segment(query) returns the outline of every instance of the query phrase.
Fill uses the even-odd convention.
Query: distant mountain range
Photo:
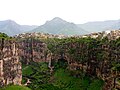
[[[90,32],[99,32],[103,31],[110,30],[120,29],[120,20],[109,20],[105,21],[102,21],[90,22],[83,24],[81,24],[77,25],[85,30],[89,31]]]
[[[68,22],[58,17],[53,18],[52,20],[48,21],[44,24],[39,26],[31,25],[33,26],[27,25],[20,25],[18,24],[14,21],[10,20],[0,21],[0,32],[2,32],[8,34],[10,36],[11,36],[25,32],[40,32],[45,33],[56,34],[71,35],[80,35],[87,34],[93,32],[99,32],[109,30],[120,29],[120,20],[112,20],[104,21],[90,22],[82,24],[76,24]]]
[[[37,26],[32,25],[34,26],[24,25],[20,25],[15,22],[15,21],[10,20],[6,20],[4,21],[0,21],[0,32],[8,34],[10,36],[11,36],[25,32],[32,30],[37,27]]]
[[[32,32],[40,32],[45,33],[56,34],[71,35],[82,35],[88,33],[88,32],[81,28],[76,25],[77,24],[66,22],[68,21],[63,20],[60,18],[57,17],[51,20],[52,21],[48,21],[43,25],[42,25],[31,31]]]

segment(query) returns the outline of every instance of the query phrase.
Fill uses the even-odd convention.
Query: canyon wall
[[[1,86],[11,84],[11,83],[20,85],[22,80],[22,75],[21,62],[27,65],[32,63],[33,62],[47,62],[49,63],[49,67],[53,72],[54,65],[53,63],[58,61],[60,60],[64,60],[67,62],[69,70],[81,70],[87,74],[87,75],[97,77],[103,79],[105,82],[104,90],[111,90],[112,88],[116,88],[120,87],[120,86],[117,81],[120,77],[119,65],[120,61],[120,40],[119,36],[120,32],[111,32],[113,33],[105,34],[107,33],[98,35],[101,39],[93,39],[97,34],[92,38],[86,38],[86,36],[82,37],[74,37],[66,39],[58,39],[58,42],[53,36],[51,40],[50,38],[50,42],[41,39],[36,39],[31,35],[28,37],[26,35],[23,37],[27,37],[27,38],[18,38],[14,40],[8,40],[0,39],[0,84]],[[102,36],[107,36],[107,38],[103,38]],[[49,39],[47,36],[46,40]],[[92,34],[90,37],[93,36]],[[39,38],[39,34],[38,37]]]
[[[0,38],[0,86],[6,85],[10,84],[21,85],[22,75],[21,63],[19,61],[18,51],[18,47],[15,41],[11,40],[6,40],[2,38],[1,40]]]
[[[19,53],[20,59],[23,63],[24,61],[24,64],[29,64],[33,61],[34,62],[49,62],[50,59],[51,61],[51,56],[46,44],[40,40],[37,40],[32,38],[28,38],[20,41],[18,41],[19,49]]]
[[[69,70],[81,70],[91,77],[96,77],[100,78],[105,81],[105,85],[103,90],[110,90],[113,88],[117,88],[120,86],[117,81],[120,77],[120,71],[118,70],[120,61],[120,42],[119,44],[120,39],[119,38],[111,40],[107,39],[109,38],[104,38],[100,40],[89,38],[84,39],[80,38],[73,38],[63,41],[62,41],[59,43],[58,43],[60,40],[52,42],[46,43],[42,40],[32,39],[34,38],[28,38],[30,39],[25,39],[18,42],[20,46],[19,49],[19,55],[23,63],[30,64],[30,62],[34,61],[35,62],[49,62],[49,66],[51,70],[52,71],[53,71],[54,65],[53,63],[58,61],[60,60],[64,60],[67,62]],[[54,44],[53,45],[53,46],[50,45]]]

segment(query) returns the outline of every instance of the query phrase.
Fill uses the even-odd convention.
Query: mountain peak
[[[51,20],[46,22],[44,25],[40,26],[37,28],[31,31],[32,32],[40,32],[45,33],[56,34],[59,35],[57,34],[70,35],[76,35],[80,34],[81,35],[86,34],[86,31],[85,31],[81,28],[77,26],[77,25],[66,21],[58,17],[56,17]]]
[[[64,20],[58,17],[56,17],[51,20],[53,21],[64,21]]]
[[[51,20],[46,22],[46,24],[59,24],[57,23],[61,24],[64,24],[68,22],[58,17],[56,17]]]
[[[26,26],[17,24],[15,21],[9,19],[9,20],[0,21],[0,32],[5,33],[10,36],[12,36],[18,34],[19,34],[28,30],[31,30],[37,27],[30,26]]]
[[[5,24],[9,24],[7,25],[11,24],[18,25],[15,21],[8,19],[10,20],[1,21]]]
[[[9,19],[4,21],[11,22],[15,22],[13,20]]]

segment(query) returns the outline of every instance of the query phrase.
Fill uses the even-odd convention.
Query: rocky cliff
[[[2,38],[0,40],[0,86],[11,84],[14,84],[21,85],[22,75],[21,67],[21,63],[19,61],[18,51],[18,47],[15,41],[11,40],[6,40]]]
[[[46,34],[26,34],[16,37],[16,41],[0,39],[0,80],[1,84],[0,85],[4,85],[12,83],[17,84],[21,84],[22,77],[21,62],[27,65],[32,63],[33,62],[47,62],[50,64],[48,65],[51,70],[51,72],[53,72],[54,64],[54,62],[58,62],[59,60],[63,60],[68,63],[68,68],[71,70],[81,70],[91,77],[97,77],[102,79],[105,81],[105,85],[103,89],[104,90],[110,90],[113,88],[119,88],[120,86],[118,82],[118,80],[120,77],[120,69],[119,71],[120,65],[120,31],[118,30],[116,31],[106,32],[100,33],[77,37],[72,37],[68,38],[64,37],[61,40],[61,37],[57,36],[58,37],[52,35]],[[74,75],[78,76],[77,74]]]
[[[53,63],[58,61],[61,60],[65,60],[68,64],[68,68],[71,70],[77,70],[79,69],[87,73],[88,75],[100,78],[104,80],[105,82],[104,90],[110,90],[113,88],[118,88],[120,85],[119,85],[117,80],[118,80],[120,76],[120,70],[119,72],[120,65],[119,67],[120,59],[120,45],[119,30],[117,31],[112,31],[108,33],[104,32],[98,35],[97,38],[91,37],[93,36],[92,34],[87,37],[84,38],[76,37],[61,39],[48,38],[44,40],[42,39],[36,39],[31,36],[31,37],[25,39],[25,38],[18,42],[20,46],[19,51],[19,55],[22,61],[22,62],[26,62],[26,64],[28,64],[33,61],[36,62],[49,62],[49,66],[51,69],[52,72],[54,67]]]

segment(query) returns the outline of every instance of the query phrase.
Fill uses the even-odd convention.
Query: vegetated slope
[[[37,26],[21,25],[18,24],[14,21],[10,20],[6,20],[4,21],[0,21],[0,32],[8,34],[10,36],[11,36],[25,32],[33,29],[37,27]]]
[[[71,71],[69,70],[65,67],[62,66],[65,66],[65,63],[60,62],[58,63],[53,63],[55,64],[54,73],[50,74],[50,69],[48,67],[48,63],[39,63],[35,62],[30,65],[24,66],[23,71],[23,84],[25,84],[28,80],[29,78],[30,82],[27,86],[33,90],[87,90],[85,89],[92,90],[101,90],[103,86],[104,82],[102,80],[95,78],[94,79],[90,77],[86,76],[83,75],[85,74],[83,71],[83,73],[79,70],[75,71]],[[79,77],[76,77],[78,73]],[[24,73],[27,71],[29,73]]]
[[[7,34],[3,33],[0,32],[0,38],[9,38],[9,36]]]
[[[61,19],[62,18],[55,17],[57,18],[52,19],[51,21],[47,21],[44,25],[42,25],[35,29],[30,32],[40,32],[45,33],[56,34],[71,35],[81,35],[89,33],[88,32],[81,28],[76,25],[77,24],[70,23]]]
[[[83,24],[81,24],[77,25],[87,31],[92,32],[98,32],[108,30],[112,30],[119,29],[120,27],[120,20],[110,20],[106,21],[102,21],[90,22]]]
[[[3,88],[0,89],[1,90],[32,90],[30,88],[23,86],[11,85],[12,86],[7,86]]]

